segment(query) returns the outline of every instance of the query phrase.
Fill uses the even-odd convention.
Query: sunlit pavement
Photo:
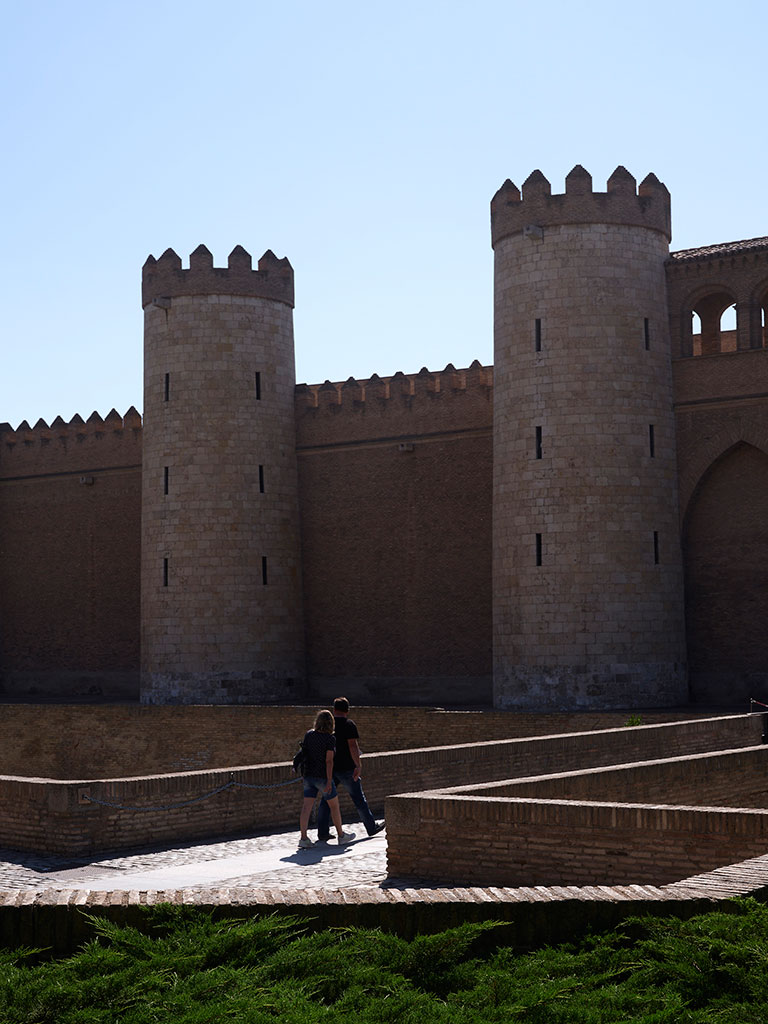
[[[342,846],[334,839],[305,850],[298,850],[299,830],[230,840],[212,841],[156,851],[103,857],[89,861],[34,856],[0,849],[0,890],[175,890],[203,887],[300,889],[379,886],[386,877],[386,830],[369,839],[362,824],[344,826],[356,839]]]

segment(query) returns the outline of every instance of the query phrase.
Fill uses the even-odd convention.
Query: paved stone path
[[[303,905],[329,902],[356,903],[550,903],[565,900],[594,902],[718,900],[734,896],[768,892],[768,855],[724,867],[667,885],[487,887],[448,888],[417,880],[386,879],[386,830],[369,839],[360,824],[344,827],[355,834],[355,840],[340,847],[335,840],[299,851],[297,831],[255,835],[245,838],[188,844],[173,848],[88,860],[36,856],[0,849],[0,904],[10,906],[58,904],[97,905],[159,901]]]
[[[355,835],[355,840],[339,847],[335,839],[306,850],[297,849],[299,831],[259,835],[242,839],[197,843],[169,849],[103,858],[88,861],[20,854],[0,849],[0,891],[87,890],[91,891],[220,888],[336,889],[343,886],[356,888],[382,885],[386,876],[386,831],[369,838],[362,826],[345,825],[345,830]]]

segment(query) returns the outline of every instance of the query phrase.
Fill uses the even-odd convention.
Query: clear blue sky
[[[640,179],[653,170],[672,191],[674,249],[768,234],[766,100],[767,7],[763,0],[664,0],[632,5],[591,0],[435,2],[248,2],[32,0],[5,5],[0,46],[2,89],[2,361],[0,365],[0,421],[19,422],[143,408],[140,270],[146,257],[172,247],[184,258],[203,241],[219,266],[238,242],[257,257],[269,247],[295,268],[297,381],[319,381],[492,361],[492,267],[487,204],[507,176],[519,185],[538,166],[559,192],[572,165],[584,164],[599,190],[618,163]]]

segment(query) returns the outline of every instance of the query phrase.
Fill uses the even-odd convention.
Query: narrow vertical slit
[[[644,341],[645,349],[649,351],[650,345],[650,325],[649,318],[645,317],[644,320]]]
[[[170,373],[165,373],[164,378],[164,401],[167,402],[169,401],[170,393]]]
[[[654,557],[654,564],[659,564],[659,536],[658,531],[654,531],[653,535]]]
[[[267,557],[262,555],[262,579],[263,585],[267,585],[268,581],[267,568]]]
[[[542,426],[536,426],[535,431],[535,456],[537,460],[542,458]]]
[[[655,432],[653,424],[649,424],[649,453],[651,458],[655,458]]]
[[[536,533],[536,566],[542,566],[542,533]]]
[[[164,470],[164,482],[163,486],[164,490],[164,495],[169,495],[169,467],[165,465]]]
[[[535,351],[540,353],[542,343],[541,318],[535,318]]]
[[[255,373],[255,395],[257,400],[261,400],[261,374],[258,370]]]
[[[163,587],[168,587],[169,583],[169,560],[167,557],[163,559]]]
[[[258,468],[259,472],[259,487],[260,493],[264,493],[265,489],[264,484],[264,466],[260,464]]]

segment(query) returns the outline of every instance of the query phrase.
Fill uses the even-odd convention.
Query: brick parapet
[[[475,360],[469,367],[458,369],[451,364],[441,371],[430,371],[425,368],[415,374],[398,373],[390,377],[373,376],[362,380],[350,378],[346,381],[297,386],[295,396],[297,444],[300,451],[317,447],[416,438],[422,441],[447,434],[458,436],[473,431],[491,431],[493,370]]]
[[[212,253],[201,244],[189,257],[189,269],[183,269],[181,258],[169,247],[158,260],[150,254],[142,268],[142,304],[144,308],[153,303],[163,305],[163,300],[183,296],[220,295],[254,297],[274,300],[294,307],[294,281],[293,270],[287,258],[279,259],[268,249],[259,260],[257,270],[252,270],[252,257],[241,245],[236,246],[229,255],[227,268],[214,268]]]
[[[687,406],[729,403],[761,402],[761,409],[768,394],[768,348],[721,353],[690,358],[676,358],[672,363],[674,403],[676,412]]]
[[[492,244],[494,248],[500,240],[514,234],[527,232],[535,236],[539,230],[553,225],[594,223],[643,227],[660,232],[669,241],[671,237],[670,197],[667,188],[652,174],[648,174],[637,190],[635,178],[622,166],[617,167],[607,182],[607,192],[593,192],[591,175],[578,164],[567,176],[565,194],[552,195],[550,183],[538,169],[525,180],[521,190],[508,179],[497,192],[491,202]]]
[[[95,411],[85,420],[77,414],[67,422],[58,415],[49,426],[41,417],[32,428],[25,420],[15,430],[7,423],[0,424],[0,480],[18,477],[30,477],[63,473],[77,473],[89,470],[134,467],[141,465],[142,418],[133,406],[122,416],[113,409],[104,419]]]

